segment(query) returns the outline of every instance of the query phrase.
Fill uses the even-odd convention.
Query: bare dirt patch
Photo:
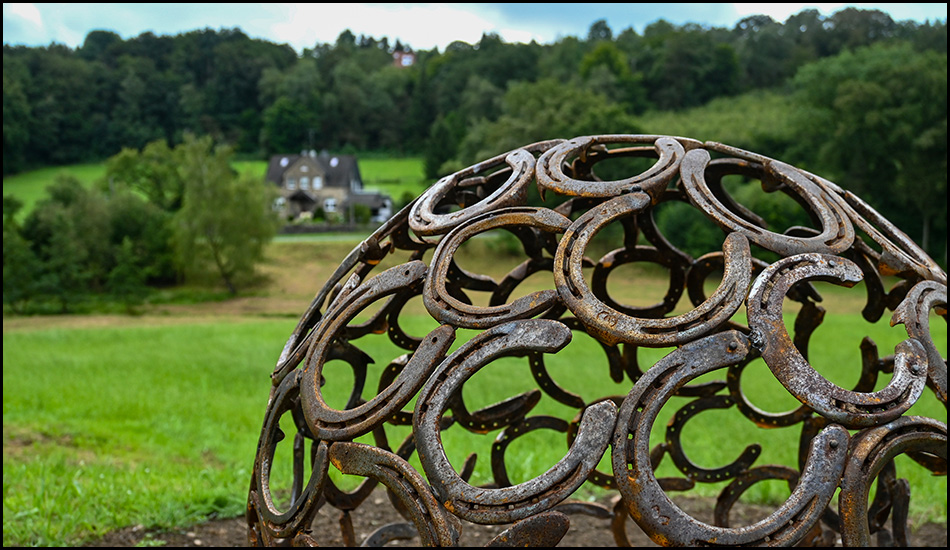
[[[169,547],[247,547],[247,524],[244,517],[206,522],[186,529],[163,532],[151,531],[138,526],[113,532],[86,545],[102,547],[130,547],[138,545],[161,545]],[[573,513],[570,517],[570,529],[558,545],[562,547],[612,547],[617,546],[611,527],[611,520]],[[378,491],[359,509],[352,513],[356,544],[361,544],[369,534],[385,524],[406,522],[393,508],[382,491]],[[340,512],[325,505],[319,512],[313,526],[314,536],[322,546],[345,547],[340,528]],[[920,547],[947,547],[947,525],[929,523],[910,530],[910,545]],[[465,524],[459,546],[483,546],[509,526],[486,526]],[[715,503],[713,499],[688,498],[676,501],[681,508],[701,521],[712,523],[712,513]],[[737,525],[749,525],[764,518],[775,509],[741,504],[733,509],[731,520]],[[657,547],[631,520],[627,520],[626,531],[629,543],[634,546]],[[404,547],[420,546],[420,539],[416,536],[409,539],[390,542],[387,546]],[[607,498],[599,503],[611,510],[613,505]],[[834,543],[840,546],[840,539]]]

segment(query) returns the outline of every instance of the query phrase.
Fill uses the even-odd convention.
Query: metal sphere
[[[453,546],[468,524],[499,524],[506,528],[492,543],[503,545],[556,545],[569,528],[572,513],[607,518],[619,545],[629,517],[659,545],[771,545],[822,544],[839,537],[846,546],[867,546],[873,534],[888,530],[886,510],[894,517],[893,536],[903,546],[909,497],[891,459],[905,453],[933,473],[946,473],[947,427],[936,419],[906,414],[926,391],[947,406],[947,367],[928,330],[931,311],[946,318],[947,275],[920,247],[860,198],[823,178],[777,160],[718,143],[659,135],[599,135],[531,144],[484,161],[439,180],[354,249],[322,287],[286,343],[277,362],[250,486],[247,517],[252,545],[314,545],[322,539],[310,526],[321,506],[339,509],[342,538],[352,544],[380,545],[392,539],[418,535],[421,545]],[[856,386],[845,388],[822,375],[809,361],[809,340],[824,318],[817,281],[855,288],[864,320],[874,324],[890,310],[890,325],[903,324],[907,336],[884,358],[870,339],[852,344],[864,359],[853,367]],[[749,445],[734,462],[714,469],[692,463],[684,450],[682,428],[697,412],[721,409],[744,418],[753,429],[790,429],[800,443],[798,465],[759,465],[762,445]],[[500,228],[516,236],[524,259],[500,281],[464,270],[456,260],[459,249],[476,236]],[[508,444],[532,430],[552,430],[565,436],[564,458],[533,479],[512,485],[504,462]],[[731,176],[760,182],[764,191],[789,196],[808,213],[812,225],[774,232],[760,215],[741,205],[723,181]],[[558,354],[573,339],[591,339],[604,354],[572,367],[614,385],[615,391],[590,399],[559,385],[547,371],[544,357]],[[469,411],[462,394],[485,366],[506,355],[523,358],[538,388],[518,394],[507,386],[494,388],[499,403]],[[641,262],[659,264],[671,278],[664,300],[652,306],[631,305],[609,293],[607,281],[618,266]],[[663,233],[653,214],[673,203],[702,214],[723,245],[697,256],[678,249]],[[729,527],[729,510],[750,486],[769,479],[788,483],[792,494],[767,517],[749,527]],[[761,411],[742,384],[743,369],[753,361],[764,361],[773,377],[801,405],[785,414]],[[282,418],[293,418],[294,475],[289,506],[276,506],[270,476]],[[463,430],[486,442],[478,459],[491,462],[491,483],[470,484],[474,458],[457,470],[447,456],[474,451],[448,449],[442,434]],[[669,495],[705,483],[726,483],[717,500],[714,525],[699,520],[680,508]],[[325,364],[337,359],[351,366],[354,384],[344,409],[333,409],[324,398]],[[348,514],[363,507],[393,505],[403,519],[358,540]],[[437,326],[426,335],[411,335],[400,323],[400,312],[417,296]],[[619,494],[614,508],[573,498],[585,482]],[[664,405],[678,407],[663,442],[650,446],[650,434]],[[398,356],[370,357],[360,339],[385,334]],[[332,483],[331,468],[366,479],[355,491],[345,492]],[[533,274],[547,272],[542,287],[513,300],[514,290]],[[638,161],[649,168],[613,181],[598,176]],[[643,371],[636,356],[645,348],[664,349],[665,356]],[[563,418],[532,412],[542,399],[572,411]],[[595,254],[598,234],[618,237],[609,252]],[[662,459],[672,461],[680,477],[657,476]],[[382,505],[367,498],[379,484],[390,496]],[[389,441],[395,426],[410,434],[402,441]],[[707,278],[720,272],[719,285],[707,292]],[[470,298],[479,292],[490,295],[485,306]],[[876,384],[879,373],[892,373],[886,385]],[[783,315],[795,317],[790,331]]]

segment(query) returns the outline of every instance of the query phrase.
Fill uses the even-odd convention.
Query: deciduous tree
[[[198,138],[189,135],[176,149],[180,152],[180,174],[186,185],[182,207],[174,217],[174,238],[177,262],[187,273],[194,274],[210,271],[217,274],[231,293],[236,294],[240,284],[253,274],[254,266],[263,258],[264,247],[276,233],[278,222],[276,214],[272,208],[273,192],[265,182],[249,177],[240,177],[230,168],[231,148],[224,146],[214,147],[210,137]]]

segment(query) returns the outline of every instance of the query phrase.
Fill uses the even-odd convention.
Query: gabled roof
[[[275,155],[270,158],[265,177],[266,181],[268,181],[278,185],[281,183],[283,173],[297,161],[302,156],[298,154],[299,155]]]
[[[325,175],[325,186],[336,187],[350,187],[351,180],[356,179],[362,187],[362,181],[356,158],[351,155],[332,155],[325,153],[317,155],[286,154],[272,156],[269,162],[266,174],[266,180],[276,185],[280,185],[285,171],[295,165],[300,158],[309,158],[322,167]]]

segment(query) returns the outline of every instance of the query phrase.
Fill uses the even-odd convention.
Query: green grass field
[[[138,524],[165,528],[242,513],[269,386],[268,374],[295,320],[258,318],[226,322],[186,324],[136,323],[126,326],[5,330],[3,339],[4,545],[73,545],[111,529]],[[756,464],[776,463],[795,466],[797,429],[761,430],[731,409],[704,412],[688,423],[683,437],[691,460],[704,467],[722,466],[734,460],[748,443],[762,443],[764,453]],[[857,343],[868,330],[886,355],[901,338],[901,331],[866,323],[855,315],[830,315],[818,332],[835,336],[813,350],[812,361],[828,379],[847,386],[856,380]],[[546,363],[556,382],[588,400],[607,395],[625,395],[631,383],[615,384],[593,358],[604,356],[597,343],[577,334],[570,345]],[[471,410],[537,387],[523,359],[508,358],[485,366],[466,387],[465,399]],[[551,467],[567,451],[563,435],[540,431],[513,444],[507,465],[513,482],[525,481]],[[909,461],[902,461],[898,472],[912,481],[912,519],[946,520],[946,477],[933,478]],[[451,461],[459,468],[468,451],[480,454],[473,484],[490,481],[488,453],[495,434],[475,437],[460,429],[450,429],[442,436]],[[755,405],[775,413],[796,406],[763,366],[752,365],[744,378],[745,390]],[[371,369],[364,398],[373,396],[381,364],[402,353],[380,335],[357,341],[372,357],[381,358]],[[353,379],[348,367],[328,366],[325,391],[331,406],[341,407]],[[548,414],[570,419],[577,412],[545,396],[532,414]],[[748,496],[755,501],[773,503],[786,499],[787,490],[775,482]],[[946,409],[928,394],[912,411],[946,421]],[[279,447],[274,486],[289,486],[290,466],[285,447]],[[435,322],[423,316],[408,316],[404,325],[411,334],[423,335]],[[680,398],[654,428],[656,442],[662,441],[666,420],[684,401]],[[649,365],[668,350],[649,350],[639,356],[643,366]],[[408,433],[408,428],[387,430],[394,446]],[[946,343],[945,323],[936,324],[936,341]],[[668,459],[659,475],[677,475]],[[721,484],[703,487],[700,494],[715,495]],[[461,330],[455,347],[472,335]],[[606,457],[599,469],[610,472]]]
[[[416,197],[430,184],[424,178],[422,159],[418,157],[394,158],[376,158],[372,155],[364,159],[360,158],[360,169],[366,189],[383,192],[390,195],[397,202],[406,194]],[[38,201],[46,197],[45,189],[60,175],[69,175],[75,177],[85,185],[91,186],[104,178],[106,170],[105,162],[100,163],[80,164],[38,169],[3,178],[3,194],[13,196],[25,204],[19,215],[20,219],[24,218]],[[267,161],[244,161],[233,162],[234,169],[241,173],[263,178],[266,171]]]
[[[104,177],[106,169],[105,163],[98,163],[82,164],[43,168],[10,176],[3,178],[3,196],[10,195],[23,202],[24,206],[19,215],[25,217],[32,209],[36,202],[46,197],[45,189],[55,181],[58,176],[65,175],[73,176],[86,186],[91,186]]]
[[[389,194],[394,200],[399,201],[404,194],[408,194],[414,197],[421,193],[431,182],[425,181],[422,159],[418,157],[394,158],[379,158],[374,155],[364,157],[357,155],[359,166],[365,189]],[[264,177],[267,166],[266,161],[236,161],[233,166],[239,173],[251,175],[257,177]]]
[[[353,234],[322,238],[287,236],[272,244],[266,269],[279,270],[270,286],[248,292],[241,298],[278,297],[303,300],[268,317],[234,315],[201,321],[155,315],[109,321],[105,316],[91,316],[59,327],[56,318],[27,323],[4,322],[3,359],[4,546],[72,546],[121,526],[173,527],[242,514],[269,387],[269,373],[296,320],[309,298],[358,239]],[[886,319],[871,326],[856,313],[863,305],[864,291],[819,283],[829,313],[813,338],[809,360],[830,381],[850,389],[857,382],[860,338],[871,335],[885,356],[907,335],[901,326],[889,327]],[[734,409],[702,412],[684,427],[685,453],[700,467],[729,465],[751,443],[761,443],[764,453],[755,463],[797,466],[798,427],[773,430],[759,429]],[[571,344],[545,362],[554,381],[588,402],[606,396],[626,396],[631,381],[611,382],[601,346],[583,334],[575,333]],[[525,359],[505,358],[484,367],[465,387],[464,397],[470,411],[537,388]],[[509,450],[508,471],[514,484],[535,477],[556,463],[567,451],[564,435],[539,429],[516,441]],[[911,521],[946,521],[946,477],[934,477],[902,455],[897,472],[911,481]],[[367,159],[360,164],[367,187],[389,191],[404,185],[414,196],[423,190],[421,159]],[[470,451],[479,454],[473,484],[491,482],[490,451],[496,432],[477,437],[456,426],[442,434],[451,462],[459,469]],[[787,411],[798,406],[759,360],[743,374],[743,389],[754,405],[770,412]],[[457,257],[460,267],[498,279],[516,264],[491,238],[476,238],[462,246]],[[608,287],[612,296],[638,296],[637,306],[661,300],[668,282],[649,271],[626,272],[624,265]],[[372,398],[381,369],[402,353],[382,334],[354,342],[377,361],[371,366],[363,399]],[[34,203],[61,169],[48,169],[4,179],[4,192]],[[353,382],[349,367],[333,361],[327,365],[325,394],[331,406],[342,408]],[[437,325],[412,301],[399,320],[409,333],[420,337]],[[789,491],[780,482],[768,482],[745,494],[748,500],[772,505],[784,501]],[[273,476],[275,488],[290,486],[289,437],[279,448]],[[946,422],[946,409],[928,390],[911,412]],[[545,395],[531,414],[573,419],[577,412]],[[667,419],[688,401],[676,397],[655,423],[652,445],[664,441]],[[90,185],[104,173],[104,165],[77,166],[79,180]],[[930,328],[942,354],[947,356],[946,322],[934,319]],[[639,361],[644,370],[671,350],[640,350]],[[243,160],[234,165],[241,172],[264,174],[264,162]],[[715,497],[725,484],[701,484],[691,493]],[[407,427],[386,428],[393,447],[410,433]],[[657,474],[681,477],[667,457]],[[338,482],[349,487],[357,482],[331,469]],[[474,334],[460,330],[455,348]],[[610,472],[609,452],[598,468]],[[597,488],[584,488],[580,496],[598,495]],[[722,371],[706,378],[724,378]],[[890,378],[882,374],[879,387]],[[410,462],[422,470],[415,456]]]

